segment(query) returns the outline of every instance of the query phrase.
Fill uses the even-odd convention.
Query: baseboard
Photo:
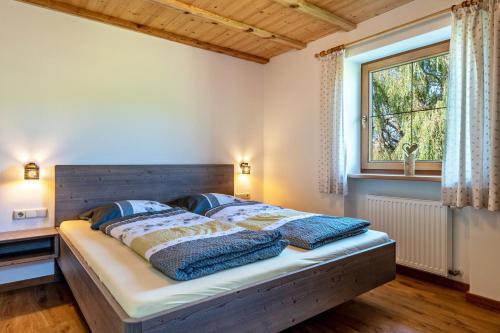
[[[468,292],[467,291],[465,297],[467,301],[481,307],[491,310],[495,311],[500,312],[500,301],[495,300]]]
[[[469,284],[468,284],[448,278],[412,268],[404,266],[398,264],[396,267],[396,273],[416,278],[425,281],[446,287],[464,292],[467,292],[469,289]]]
[[[17,281],[4,284],[0,284],[0,292],[5,292],[23,288],[36,286],[38,285],[56,282],[59,280],[58,276],[54,274],[55,275],[50,275],[38,277],[30,279]]]

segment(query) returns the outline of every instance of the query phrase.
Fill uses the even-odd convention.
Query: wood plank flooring
[[[404,276],[399,275],[396,280],[335,308],[287,330],[287,333],[318,332],[326,333],[335,332],[442,332],[457,333],[461,332],[486,333],[500,333],[500,313],[487,310],[466,302],[463,293]],[[0,333],[58,332],[89,332],[87,327],[66,284],[62,282],[36,287],[32,287],[0,294]]]
[[[5,333],[27,333],[66,332],[71,333],[90,332],[78,308],[69,288],[64,281],[40,286],[32,287],[6,292],[0,294],[0,332]]]

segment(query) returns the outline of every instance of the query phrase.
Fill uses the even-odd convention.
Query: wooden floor
[[[463,293],[403,276],[399,276],[396,280],[361,296],[349,302],[287,330],[288,333],[303,332],[414,332],[445,332],[449,333],[468,332],[478,333],[483,332],[493,333],[500,332],[500,313],[489,311],[465,302]],[[58,283],[0,294],[0,333],[17,332],[26,333],[33,332],[89,332],[66,284]]]

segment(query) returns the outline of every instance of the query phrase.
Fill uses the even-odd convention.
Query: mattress
[[[77,250],[128,315],[134,318],[138,318],[183,305],[248,285],[264,281],[297,270],[389,242],[389,237],[384,233],[370,230],[363,234],[337,241],[313,250],[305,250],[288,246],[279,256],[247,265],[223,271],[204,277],[188,281],[174,281],[153,268],[150,264],[116,239],[106,236],[102,232],[91,230],[88,221],[75,220],[63,222],[60,227],[62,232],[70,242]]]

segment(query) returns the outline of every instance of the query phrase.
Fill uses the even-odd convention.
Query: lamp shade
[[[249,164],[250,163],[243,162],[241,164],[240,162],[241,173],[244,174],[250,174],[251,168]]]
[[[27,163],[24,167],[24,179],[29,180],[38,180],[40,177],[40,170],[39,166],[35,163],[33,162],[29,162],[31,163]]]

